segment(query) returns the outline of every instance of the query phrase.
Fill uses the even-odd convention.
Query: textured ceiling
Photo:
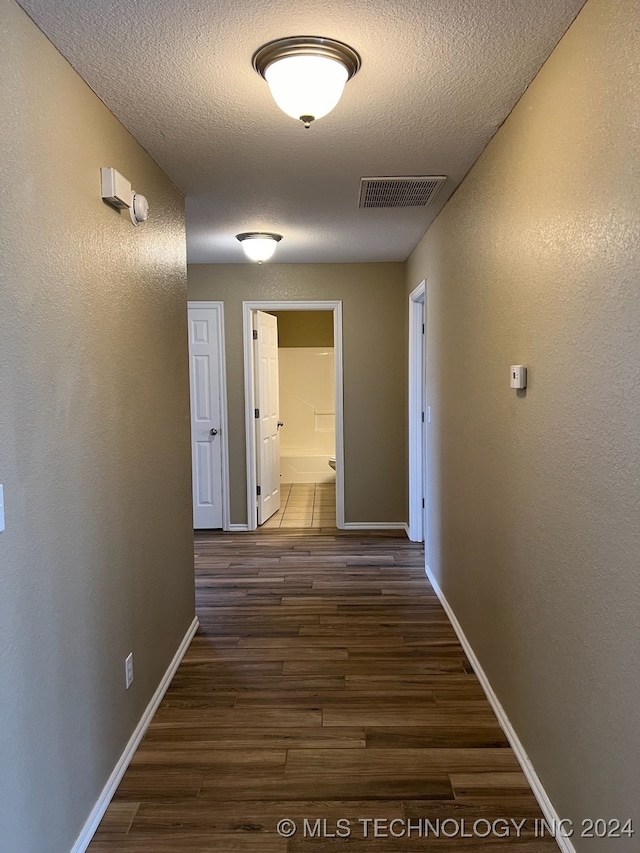
[[[271,230],[285,235],[274,258],[279,262],[351,262],[404,260],[504,119],[582,6],[583,0],[327,0],[128,0],[18,0],[44,32],[187,196],[188,259],[192,262],[242,262],[244,258],[234,234],[247,230]],[[253,51],[268,40],[290,35],[321,35],[348,42],[360,52],[363,63],[334,112],[307,129],[276,108],[265,83],[251,67]],[[447,175],[448,179],[431,209],[358,210],[359,177],[420,174]]]

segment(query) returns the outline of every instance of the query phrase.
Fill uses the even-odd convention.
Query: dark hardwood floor
[[[89,853],[297,853],[302,850],[319,853],[413,853],[419,849],[472,853],[508,849],[518,853],[550,853],[558,849],[552,837],[535,837],[542,815],[446,616],[424,574],[422,549],[401,535],[356,535],[325,528],[299,531],[277,529],[250,534],[196,534],[197,607],[201,625],[90,846]],[[298,830],[289,839],[277,834],[277,824],[284,818],[295,822]]]

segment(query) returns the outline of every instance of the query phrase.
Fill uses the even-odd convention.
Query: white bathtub
[[[329,455],[303,456],[291,456],[281,455],[280,460],[281,483],[329,483],[335,481],[335,472],[329,465]]]

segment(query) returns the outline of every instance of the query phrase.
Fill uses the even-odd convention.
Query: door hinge
[[[261,496],[261,487],[259,486],[257,486],[257,495],[258,497]]]
[[[425,414],[423,411],[421,417],[422,423],[426,422],[425,421]]]
[[[258,408],[254,409],[254,415],[255,419],[258,419],[260,417],[260,413]]]
[[[423,497],[422,502],[422,507],[424,510],[425,506],[425,501]]]
[[[258,332],[255,328],[252,332],[253,341],[258,339]]]
[[[425,325],[423,322],[422,327],[422,334],[426,333],[425,332]]]

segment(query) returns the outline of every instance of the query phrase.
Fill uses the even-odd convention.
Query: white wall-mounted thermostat
[[[108,167],[101,167],[101,195],[103,200],[117,209],[129,209],[131,221],[135,227],[148,220],[149,205],[146,197],[134,191],[129,181],[115,169]]]
[[[512,365],[510,368],[510,384],[511,388],[520,389],[526,388],[527,382],[527,370],[525,366],[521,365]]]
[[[101,195],[103,200],[114,207],[120,209],[131,207],[132,192],[131,183],[115,169],[108,167],[101,167]]]

